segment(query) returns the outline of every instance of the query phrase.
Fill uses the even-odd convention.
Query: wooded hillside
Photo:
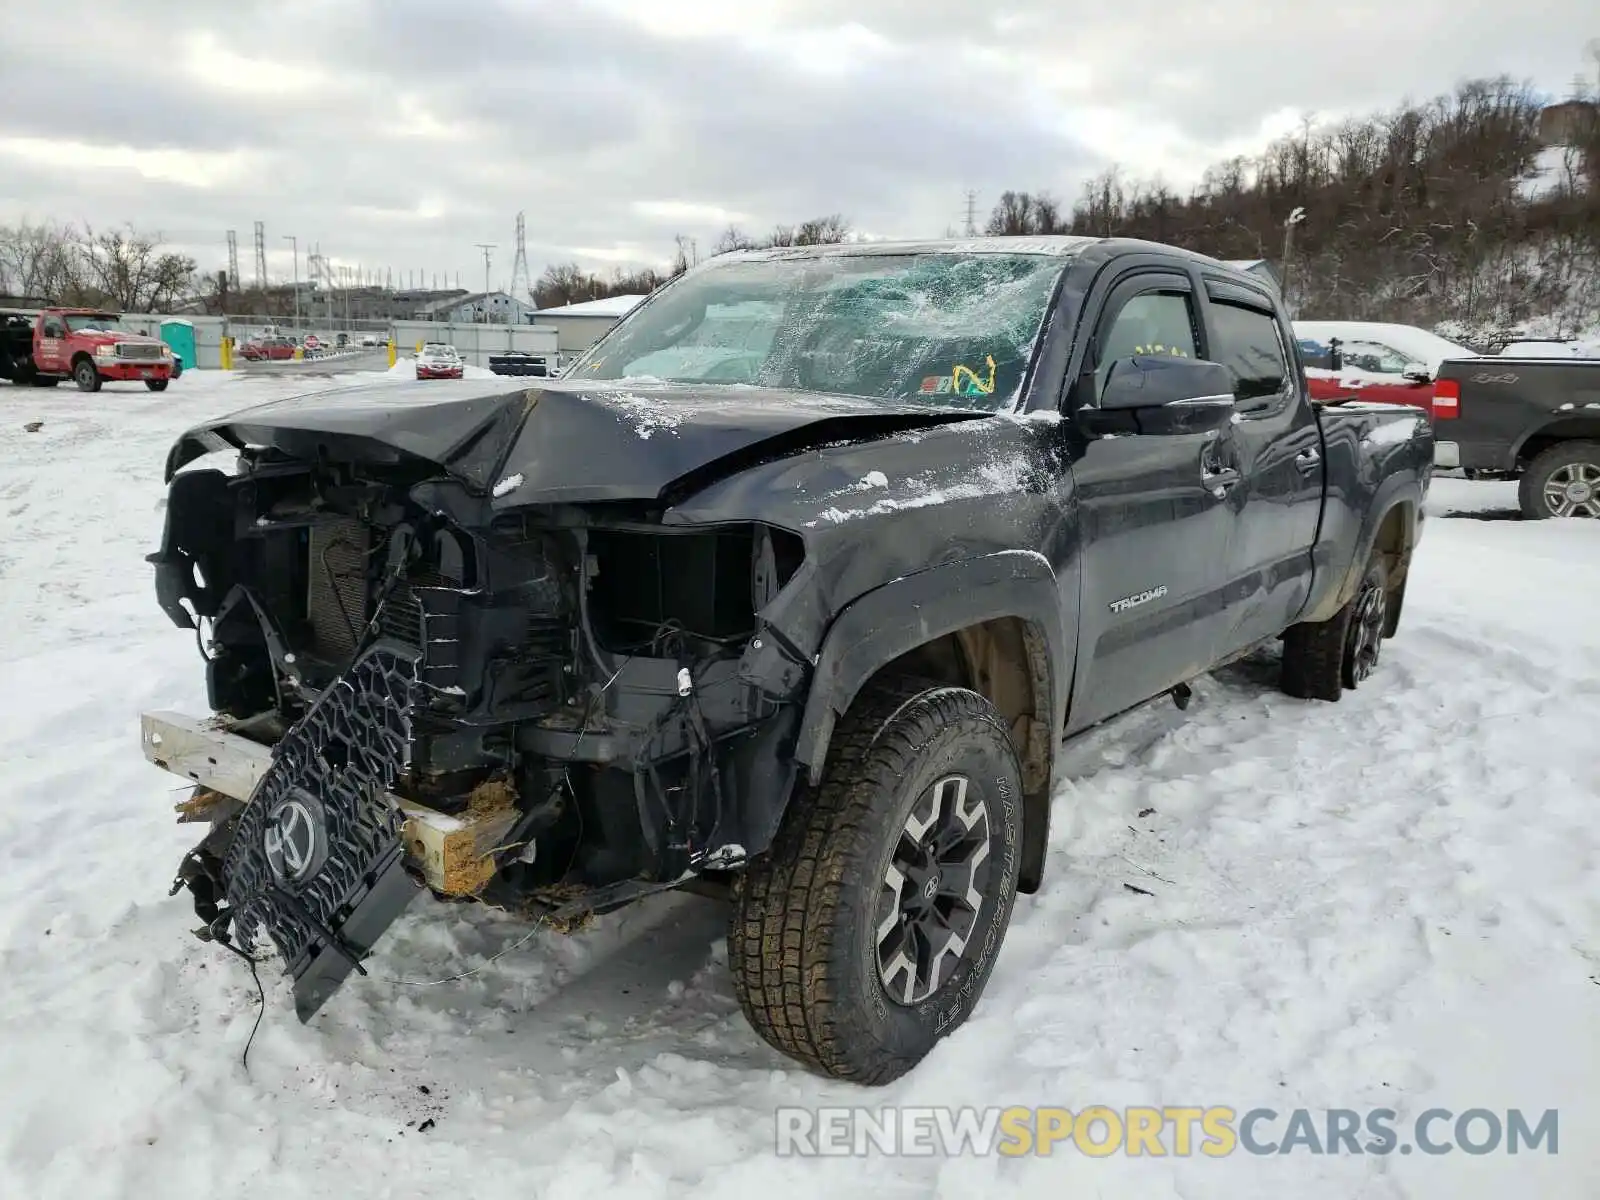
[[[1090,182],[1059,228],[1076,233],[1144,237],[1231,259],[1268,258],[1280,272],[1296,315],[1309,318],[1389,320],[1449,329],[1482,340],[1530,320],[1557,335],[1600,322],[1600,128],[1593,91],[1564,111],[1563,144],[1549,144],[1539,135],[1544,98],[1506,78],[1464,84],[1451,95],[1332,125],[1311,125],[1272,146],[1261,157],[1217,164],[1187,197],[1156,182],[1130,181],[1114,170]],[[1027,232],[1053,211],[1032,201],[1033,222],[1016,220],[1031,197],[1003,196],[990,221],[996,232]],[[1296,209],[1303,209],[1285,259],[1286,223]]]

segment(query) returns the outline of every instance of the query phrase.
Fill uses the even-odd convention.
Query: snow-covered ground
[[[190,373],[163,396],[113,387],[97,395],[0,389],[0,957],[0,1194],[22,1198],[365,1197],[955,1197],[1593,1197],[1600,1169],[1600,849],[1600,522],[1516,522],[1510,486],[1437,480],[1402,628],[1371,684],[1334,706],[1292,701],[1275,692],[1269,663],[1244,663],[1202,683],[1187,715],[1161,704],[1075,747],[1057,803],[1046,889],[1025,898],[976,1016],[906,1080],[872,1093],[812,1078],[767,1049],[740,1019],[724,970],[717,907],[690,896],[642,906],[570,939],[544,933],[462,984],[411,988],[476,965],[523,934],[508,918],[420,901],[370,963],[308,1028],[294,1021],[284,980],[266,973],[267,1013],[246,1070],[239,1057],[256,1016],[256,992],[242,963],[189,937],[190,908],[164,892],[196,830],[171,823],[175,781],[142,762],[136,740],[140,708],[204,709],[202,674],[193,642],[156,609],[145,555],[160,535],[163,453],[181,427],[218,411],[341,382]],[[1561,1110],[1557,1156],[1114,1158],[773,1158],[777,1105],[1094,1104],[1338,1108]]]

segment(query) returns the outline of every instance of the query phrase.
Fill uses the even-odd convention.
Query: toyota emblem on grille
[[[284,884],[298,883],[314,872],[321,864],[325,849],[325,836],[319,807],[299,798],[288,798],[268,814],[262,834],[262,846],[273,874]]]

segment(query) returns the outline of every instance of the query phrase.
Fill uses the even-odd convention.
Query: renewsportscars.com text
[[[1254,1155],[1558,1154],[1558,1110],[1429,1109],[1406,1119],[1392,1109],[1291,1109],[1212,1107],[1112,1107],[1095,1105],[1075,1111],[1062,1107],[949,1108],[945,1107],[823,1108],[781,1108],[776,1111],[776,1153],[781,1156],[1044,1156],[1065,1152],[1089,1156],[1226,1157],[1241,1152]]]

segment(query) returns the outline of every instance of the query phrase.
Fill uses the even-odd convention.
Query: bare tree
[[[803,221],[795,231],[794,244],[798,246],[834,244],[845,242],[849,236],[851,229],[849,221],[839,214],[833,214],[823,217]]]
[[[89,302],[111,306],[126,311],[156,311],[170,307],[193,290],[196,265],[193,259],[177,253],[162,251],[158,241],[129,227],[97,233],[86,227],[76,245],[85,267],[83,285],[95,297]]]
[[[756,244],[754,240],[736,225],[730,224],[719,237],[713,248],[713,254],[720,254],[753,248]]]
[[[14,227],[0,227],[0,291],[28,298],[55,299],[81,290],[81,265],[76,249],[78,235],[71,227],[52,224],[31,225],[25,222]]]
[[[1002,193],[991,213],[984,231],[991,236],[1018,236],[1051,234],[1065,231],[1066,225],[1062,220],[1058,202],[1047,194],[1007,191]]]

